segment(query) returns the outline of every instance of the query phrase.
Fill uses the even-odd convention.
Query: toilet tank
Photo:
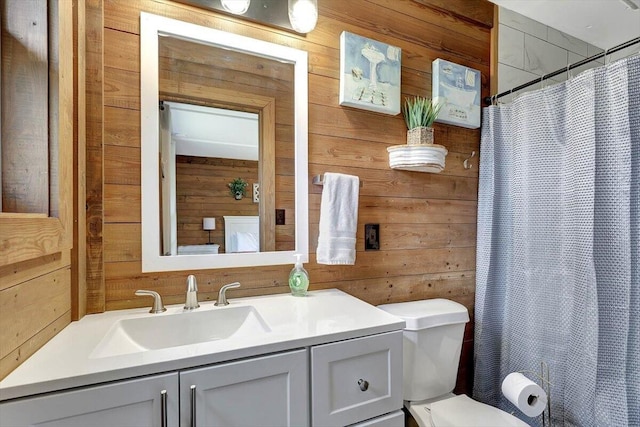
[[[406,326],[403,335],[403,400],[418,401],[434,398],[452,392],[455,386],[456,381],[465,325],[470,320],[466,307],[456,302],[444,299],[430,299],[425,300],[393,304],[380,305],[379,308],[405,320]]]

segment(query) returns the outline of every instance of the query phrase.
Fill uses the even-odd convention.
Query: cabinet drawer
[[[312,347],[311,351],[312,375],[312,424],[319,426],[344,426],[394,411],[402,407],[402,330],[388,333]]]

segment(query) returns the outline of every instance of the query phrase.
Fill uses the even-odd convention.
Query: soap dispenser
[[[294,267],[291,271],[289,277],[289,285],[293,296],[306,296],[309,285],[309,276],[307,272],[303,267],[301,260],[301,254],[296,254],[296,262]]]

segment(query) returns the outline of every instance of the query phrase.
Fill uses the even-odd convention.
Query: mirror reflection
[[[163,228],[162,241],[164,255],[212,254],[236,252],[256,252],[260,251],[259,230],[259,118],[257,114],[174,102],[160,102],[160,153],[162,197],[161,215]],[[239,216],[251,221],[252,227],[235,228],[230,216]],[[236,244],[229,246],[225,241],[226,234]]]
[[[273,251],[290,251],[295,249],[293,172],[295,167],[293,134],[294,114],[293,64],[173,37],[159,36],[160,159],[161,191],[160,212],[162,229],[161,254],[165,256]],[[276,209],[285,212],[285,223],[276,226]]]

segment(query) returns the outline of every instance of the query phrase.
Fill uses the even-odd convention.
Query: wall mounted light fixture
[[[288,14],[291,25],[295,31],[302,33],[307,33],[313,30],[316,25],[318,17],[318,11],[317,0],[288,0]]]
[[[286,30],[304,34],[314,29],[318,18],[318,9],[317,0],[173,0],[175,1],[208,10],[223,12],[234,16]]]
[[[251,0],[221,0],[221,5],[227,12],[238,15],[242,15],[246,13],[250,6]]]

